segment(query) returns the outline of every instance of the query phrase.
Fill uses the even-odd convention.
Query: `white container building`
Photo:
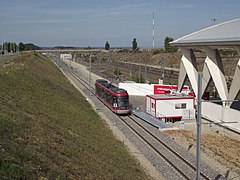
[[[166,122],[167,121],[185,120],[190,119],[195,119],[195,111],[194,104],[195,106],[195,101],[194,97],[181,94],[160,94],[156,95],[147,95],[146,98],[146,113],[147,113]]]
[[[71,60],[72,58],[72,54],[60,54],[60,59],[66,60],[65,59]]]

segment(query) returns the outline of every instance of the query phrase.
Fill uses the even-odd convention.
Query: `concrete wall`
[[[143,96],[155,94],[163,94],[165,93],[160,93],[160,91],[154,92],[154,86],[162,86],[160,87],[166,90],[166,89],[170,91],[172,92],[170,93],[175,93],[176,91],[176,85],[173,85],[171,88],[171,85],[155,84],[148,84],[138,83],[130,81],[126,81],[128,82],[122,82],[118,84],[118,87],[127,90],[127,91],[129,95],[138,96]],[[183,90],[182,89],[182,93],[188,94],[190,91],[188,86],[183,87],[187,89]],[[164,86],[165,88],[162,87]]]
[[[219,123],[224,123],[222,124],[222,125],[226,126],[232,129],[236,130],[240,132],[240,111],[239,111],[229,108],[223,106],[208,102],[203,102],[202,105],[202,117],[206,118],[215,122]],[[222,122],[227,122],[225,123]]]
[[[128,94],[134,96],[145,96],[151,94],[153,94],[154,84],[144,84],[132,82],[127,82],[129,83],[119,83],[118,86],[119,88],[123,88],[123,89],[127,90]]]

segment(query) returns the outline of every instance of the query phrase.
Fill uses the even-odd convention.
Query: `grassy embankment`
[[[112,133],[101,118],[93,111],[91,107],[85,99],[66,79],[50,60],[36,54],[23,55],[10,66],[0,69],[0,95],[1,99],[0,120],[0,177],[3,179],[36,179],[40,178],[57,179],[146,179],[147,177],[136,161],[127,151],[123,144],[114,138]]]

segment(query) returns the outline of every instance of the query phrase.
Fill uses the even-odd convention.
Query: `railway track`
[[[161,74],[160,69],[154,66],[134,63],[130,63],[130,65],[128,63],[124,62],[112,61],[110,65],[108,65],[105,63],[98,63],[92,64],[92,70],[94,73],[99,75],[111,81],[115,80],[115,84],[117,81],[118,76],[113,74],[113,72],[109,71],[109,69],[113,70],[114,68],[118,67],[123,74],[119,76],[121,76],[121,80],[125,80],[127,81],[132,78],[129,75],[130,70],[129,67],[131,65],[131,72],[133,73],[135,72],[136,74],[139,73],[145,74],[144,70],[145,71],[146,71],[148,79],[152,83],[156,83],[157,85]],[[170,68],[166,67],[164,71],[164,84],[178,84],[178,75],[179,71],[173,68]],[[212,81],[211,81],[207,90],[206,91],[210,92],[210,95],[214,95],[213,91],[215,88],[214,82]],[[232,108],[238,110],[240,110],[240,102],[233,102],[231,109]],[[227,82],[228,87],[231,87],[232,77],[228,76],[226,76]],[[190,82],[189,81],[187,77],[185,85],[191,86]],[[88,65],[89,64],[84,61],[80,61],[83,65],[88,66]],[[240,101],[240,93],[236,99]],[[207,121],[212,122],[207,119],[205,120]],[[235,130],[233,132],[238,134]],[[217,103],[219,102],[215,102],[213,103]],[[224,126],[221,127],[225,128]]]
[[[162,137],[161,133],[158,131],[154,133],[148,127],[144,126],[142,121],[133,116],[118,116],[119,121],[120,121],[131,131],[149,148],[153,151],[157,158],[161,158],[167,165],[168,169],[165,170],[169,172],[174,174],[179,179],[195,179],[196,175],[196,169],[192,162],[189,161],[187,157],[181,154],[166,141]],[[69,76],[76,82],[82,86],[85,90],[85,93],[88,93],[90,87],[92,92],[93,92],[95,88],[89,85],[87,80],[84,79],[80,76],[70,67],[65,64],[59,60],[55,60],[55,63]],[[215,179],[216,176],[219,179],[224,179],[223,177],[215,172],[201,172],[201,179]],[[96,94],[92,93],[93,97]],[[101,102],[100,100],[97,101]]]
[[[73,79],[75,81],[81,84],[85,89],[86,90],[90,92],[89,89],[90,88],[91,88],[91,92],[94,92],[95,88],[89,85],[89,83],[87,82],[88,81],[79,76],[77,72],[73,72],[75,71],[70,67],[68,66],[63,62],[59,60],[54,60],[54,61],[64,72],[65,73],[68,75],[70,75]],[[94,93],[93,95],[95,95]]]
[[[153,133],[145,127],[136,119],[131,116],[126,117],[118,117],[135,133],[149,146],[162,158],[170,165],[172,169],[176,171],[183,179],[194,179],[196,175],[196,169],[194,165],[189,162],[186,158],[179,154],[169,145],[164,140],[159,138],[159,135],[157,135]],[[207,175],[202,172],[201,173],[201,178],[206,180],[211,178]]]
[[[142,75],[142,76],[145,80],[149,80],[152,83],[158,83],[159,79],[161,79],[161,69],[148,65],[139,64],[133,63],[120,62],[116,61],[111,61],[111,63],[92,63],[92,70],[93,72],[102,76],[112,78],[121,77],[121,80],[127,80],[131,79],[131,75]],[[172,68],[165,68],[164,73],[164,82],[171,84],[177,84],[178,78],[178,74],[179,72]],[[115,75],[114,76],[113,71],[115,68],[119,68],[121,75]],[[80,61],[78,62],[84,65],[88,67],[88,63],[84,61]]]

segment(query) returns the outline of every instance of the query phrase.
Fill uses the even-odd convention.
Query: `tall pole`
[[[196,167],[196,180],[200,180],[200,175],[201,165],[200,167],[201,159],[200,155],[201,145],[201,113],[202,97],[202,73],[198,73],[198,86],[197,103],[197,150]]]
[[[163,82],[164,76],[164,67],[165,69],[164,65],[165,66],[164,62],[164,58],[162,56],[160,61],[161,67],[161,79]]]
[[[145,83],[147,79],[147,70],[146,61],[144,61],[145,65],[145,75],[144,73]]]
[[[139,83],[141,83],[141,66],[140,61],[141,59],[139,57]]]
[[[155,46],[154,37],[154,28],[155,24],[154,19],[154,11],[153,13],[152,26],[152,36],[153,40],[152,44],[153,42],[153,48]]]
[[[117,58],[117,77],[118,79],[120,74],[119,71],[120,73],[119,64],[119,58]]]
[[[4,36],[3,47],[3,51],[5,55],[5,48],[6,50],[5,44],[6,46],[5,41],[5,33],[4,31]]]
[[[92,54],[91,52],[89,59],[89,80],[88,78],[89,84],[89,95],[91,98],[91,64]]]
[[[109,56],[108,57],[108,65],[110,65],[111,59],[111,50],[109,48],[108,53]]]
[[[129,75],[131,79],[132,77],[132,62],[130,60],[130,54],[128,50],[128,61],[129,71]]]

